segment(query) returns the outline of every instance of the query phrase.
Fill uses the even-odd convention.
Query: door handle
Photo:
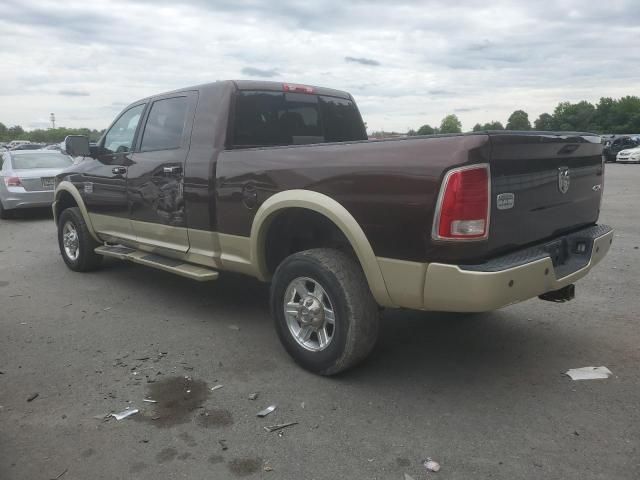
[[[182,167],[180,166],[173,166],[171,167],[164,167],[163,169],[163,173],[167,175],[173,175],[182,173]]]
[[[122,166],[117,166],[119,167],[113,167],[112,169],[112,173],[118,175],[122,175],[126,174],[127,170],[127,168]]]

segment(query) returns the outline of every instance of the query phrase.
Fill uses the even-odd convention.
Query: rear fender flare
[[[252,224],[250,240],[250,254],[251,262],[256,270],[256,276],[263,281],[268,281],[270,277],[266,262],[265,248],[266,236],[270,224],[281,210],[291,208],[305,208],[323,215],[333,222],[342,232],[350,243],[362,267],[370,289],[377,303],[382,306],[393,307],[394,305],[389,295],[379,264],[372,248],[363,230],[346,208],[332,198],[317,192],[300,189],[282,191],[270,197],[259,207]]]

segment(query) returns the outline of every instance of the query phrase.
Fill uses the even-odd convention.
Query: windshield
[[[72,165],[73,162],[71,158],[65,155],[57,153],[27,153],[13,156],[12,162],[14,169],[27,169],[50,168],[62,168]]]

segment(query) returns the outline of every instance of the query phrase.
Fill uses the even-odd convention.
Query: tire
[[[91,235],[89,231],[82,215],[78,207],[73,207],[64,210],[61,214],[58,221],[58,241],[61,254],[66,265],[72,270],[78,272],[87,272],[97,269],[101,264],[103,257],[95,253],[94,249],[100,245]],[[69,252],[65,247],[65,241],[64,237],[66,233],[72,233],[74,230],[77,238],[77,243],[71,242]],[[70,248],[75,245],[76,249]],[[76,255],[72,255],[75,250]]]
[[[0,202],[0,219],[4,219],[2,220],[13,218],[13,212],[4,208],[1,201]]]
[[[276,268],[271,287],[271,311],[280,340],[287,351],[299,365],[312,372],[322,375],[333,375],[352,367],[363,360],[373,349],[378,336],[379,312],[361,267],[353,257],[334,249],[321,248],[299,252],[288,257]],[[291,313],[285,314],[285,307],[288,303]],[[294,332],[296,328],[301,339],[297,340]]]

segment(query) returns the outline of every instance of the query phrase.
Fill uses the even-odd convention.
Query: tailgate
[[[604,178],[604,170],[600,137],[590,134],[575,134],[542,132],[522,133],[492,133],[490,134],[491,148],[492,204],[491,211],[489,249],[493,251],[508,250],[551,238],[595,223],[598,218]]]

